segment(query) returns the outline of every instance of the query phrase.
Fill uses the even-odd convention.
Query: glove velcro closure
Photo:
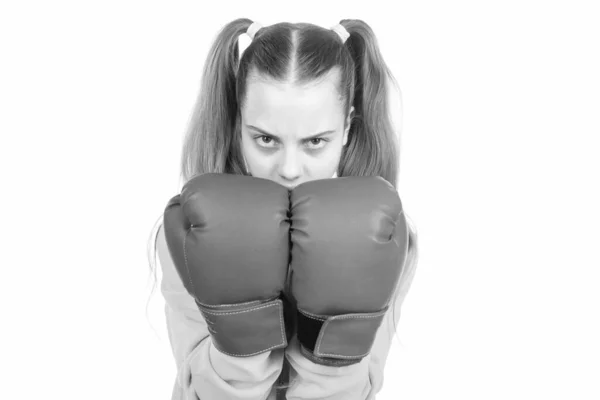
[[[318,364],[340,366],[355,364],[359,362],[370,353],[378,330],[382,322],[388,307],[374,313],[355,313],[324,317],[298,310],[297,333],[298,340],[301,345],[301,351],[305,357]]]
[[[246,357],[255,355],[280,348],[285,348],[288,343],[285,329],[284,316],[284,306],[280,297],[269,301],[258,301],[240,304],[217,306],[207,306],[196,302],[207,323],[215,347],[221,352],[231,356]]]

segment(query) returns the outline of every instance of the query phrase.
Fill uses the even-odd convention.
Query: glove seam
[[[248,354],[244,353],[231,353],[217,347],[219,351],[227,355],[238,357],[242,356],[246,357],[260,354],[287,345],[287,340],[285,332],[283,314],[283,305],[280,299],[276,299],[271,304],[263,305],[246,310],[242,310],[234,312],[226,312],[216,313],[208,311],[203,308],[201,312],[216,315],[227,315],[238,314],[274,306],[278,307],[280,324],[279,322],[281,337],[280,335],[281,341],[275,344],[268,348],[260,350],[256,352]],[[213,339],[213,343],[216,347],[216,343]]]
[[[198,304],[209,309],[218,309],[226,307],[237,307],[255,305],[259,306],[264,304],[273,302],[280,298],[280,295],[277,295],[265,300],[254,300],[245,302],[237,303],[224,304],[214,305],[207,304],[197,301]]]
[[[335,357],[345,359],[353,359],[362,358],[366,356],[370,353],[370,350],[365,353],[358,355],[349,356],[340,354],[322,353],[321,354],[320,349],[326,329],[332,320],[349,319],[360,319],[379,318],[387,312],[385,308],[384,311],[380,311],[373,315],[357,316],[334,316],[334,318],[326,320],[320,330],[319,335],[316,342],[314,353],[317,356],[331,357]]]
[[[251,308],[243,310],[231,311],[213,312],[206,310],[208,309],[203,309],[203,312],[205,312],[212,315],[232,315],[244,313],[270,307],[277,306],[280,304],[276,302],[274,302],[269,304]]]
[[[322,322],[325,322],[327,318],[322,317],[315,314],[312,314],[299,308],[297,310],[304,315],[309,318],[315,320]]]
[[[347,359],[325,359],[324,357],[318,356],[313,353],[300,343],[300,349],[302,354],[307,358],[313,362],[321,365],[332,366],[336,366],[338,367],[351,365],[359,363],[363,358]]]
[[[195,286],[194,287],[193,281],[191,278],[191,274],[190,269],[188,263],[188,261],[186,249],[186,244],[188,236],[191,231],[193,224],[192,225],[191,223],[190,228],[187,229],[185,237],[183,241],[183,250],[184,260],[186,268],[188,279],[190,283],[190,285],[195,297],[196,293]]]

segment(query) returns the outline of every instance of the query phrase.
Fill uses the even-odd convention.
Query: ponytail
[[[217,35],[207,57],[202,76],[200,89],[183,143],[181,163],[181,177],[185,183],[193,176],[197,174],[213,172],[220,173],[242,173],[243,169],[238,160],[234,160],[230,157],[238,110],[238,104],[236,94],[236,76],[239,58],[238,51],[238,37],[245,32],[252,23],[250,19],[242,18],[233,21],[225,26]]]
[[[355,175],[359,176],[376,174],[382,176],[397,188],[399,161],[399,144],[390,115],[388,96],[388,84],[394,82],[393,76],[386,64],[380,52],[374,32],[364,21],[356,19],[347,19],[340,22],[350,34],[346,44],[356,67],[354,99],[355,114],[352,123],[348,145],[340,163],[343,167],[340,176],[349,175]]]

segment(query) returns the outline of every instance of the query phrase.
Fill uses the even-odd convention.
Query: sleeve
[[[157,237],[156,246],[162,272],[161,291],[165,300],[166,322],[169,340],[176,363],[177,373],[173,389],[172,400],[265,400],[270,398],[272,387],[281,372],[284,354],[284,348],[248,357],[232,357],[219,352],[214,346],[205,321],[192,296],[187,292],[178,275],[167,247],[164,230],[161,224]]]
[[[390,307],[377,333],[371,352],[357,364],[340,367],[325,366],[312,363],[301,354],[296,336],[294,336],[286,349],[285,355],[291,366],[290,377],[290,386],[287,392],[287,400],[307,400],[316,399],[339,400],[375,400],[377,394],[383,386],[384,370],[394,334],[394,326],[398,325],[402,303],[412,283],[416,269],[416,262],[410,262],[402,272],[394,297],[394,307]]]

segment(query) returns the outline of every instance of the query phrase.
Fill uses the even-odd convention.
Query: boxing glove
[[[292,190],[290,199],[291,225],[291,292],[296,302],[297,312],[297,337],[302,355],[318,365],[343,366],[357,363],[370,352],[378,329],[388,308],[406,258],[408,247],[408,229],[400,198],[392,185],[381,177],[343,177],[335,179],[316,180],[301,184]]]
[[[286,335],[282,293],[285,287],[289,263],[289,224],[288,217],[289,193],[286,188],[270,180],[240,175],[209,173],[193,177],[183,187],[181,193],[170,199],[164,213],[164,229],[169,252],[179,275],[187,291],[194,299],[206,322],[215,346],[219,351],[228,355],[241,357],[254,355],[287,346],[289,331]]]

